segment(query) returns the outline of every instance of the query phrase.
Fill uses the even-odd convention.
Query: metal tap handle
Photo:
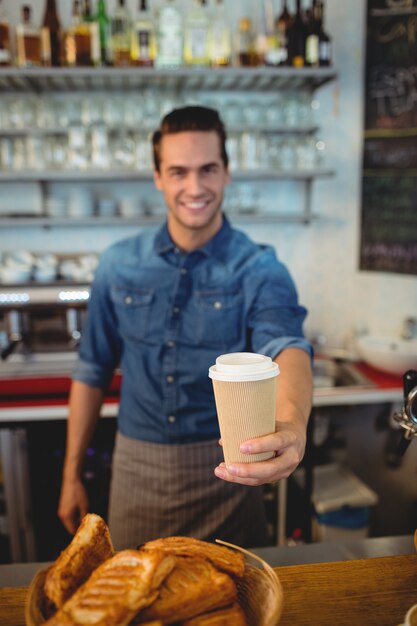
[[[407,449],[412,439],[417,433],[417,370],[408,370],[403,377],[404,403],[402,411],[394,416],[398,422],[404,429],[403,436],[400,441],[398,446],[397,453],[399,456],[403,456]]]

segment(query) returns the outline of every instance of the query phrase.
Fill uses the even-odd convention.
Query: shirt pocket
[[[243,302],[243,297],[241,292],[237,291],[226,291],[215,290],[211,291],[199,291],[196,293],[197,319],[197,340],[198,344],[225,349],[239,340],[242,332]]]
[[[146,337],[148,333],[151,317],[152,304],[154,300],[155,290],[151,289],[117,288],[112,288],[111,297],[114,304],[119,324],[119,331],[122,336],[127,338],[142,339]]]

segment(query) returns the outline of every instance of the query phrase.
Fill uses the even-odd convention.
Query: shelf
[[[305,90],[311,92],[337,77],[334,68],[271,68],[267,67],[241,68],[225,68],[205,69],[183,68],[176,70],[166,70],[150,68],[0,68],[0,91],[43,93],[47,92],[92,91],[128,91],[151,87],[166,90],[251,91],[269,92],[279,90]]]
[[[134,218],[128,218],[120,216],[108,217],[71,218],[33,217],[26,216],[18,217],[0,217],[0,228],[29,228],[33,227],[46,228],[66,227],[117,226],[141,226],[160,225],[165,219],[166,215],[161,213],[157,215],[139,215]],[[287,213],[264,213],[253,211],[227,213],[229,220],[234,221],[253,223],[307,223],[317,216],[310,215]]]
[[[153,180],[152,173],[148,171],[122,170],[98,170],[94,171],[90,170],[74,171],[34,170],[24,170],[20,171],[4,171],[0,172],[0,182],[12,182],[16,181],[23,182],[33,181],[48,182],[58,181],[62,182],[69,181],[74,181],[78,182],[87,181],[111,181],[120,180],[144,182],[150,182]],[[327,169],[317,169],[286,171],[278,170],[249,170],[232,171],[232,181],[283,180],[289,180],[308,181],[317,178],[329,177],[334,175],[334,171]]]
[[[318,131],[319,127],[315,125],[297,126],[280,126],[272,127],[268,126],[242,125],[237,126],[229,125],[227,133],[250,133],[296,135],[312,135]],[[0,137],[8,137],[12,138],[17,137],[38,136],[40,137],[54,135],[67,135],[72,127],[56,126],[58,127],[40,128],[36,127],[18,128],[0,128]],[[113,126],[103,123],[109,133],[116,133],[122,130],[125,132],[144,134],[137,126],[123,125]],[[81,123],[76,125],[81,127]],[[146,130],[145,134],[150,132]]]

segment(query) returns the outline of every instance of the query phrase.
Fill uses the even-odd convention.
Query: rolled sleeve
[[[303,332],[303,323],[307,314],[307,309],[299,304],[295,285],[286,267],[277,258],[274,251],[270,248],[265,248],[257,259],[250,274],[251,290],[254,295],[248,318],[248,324],[252,334],[252,350],[274,358],[286,348],[298,348],[304,350],[312,359],[313,353],[312,345],[305,339]]]
[[[78,360],[72,372],[72,378],[95,387],[106,388],[111,382],[115,369],[119,364],[122,347],[113,305],[106,286],[107,281],[106,277],[110,275],[112,267],[112,251],[110,250],[102,256],[92,285],[87,318],[82,334]]]

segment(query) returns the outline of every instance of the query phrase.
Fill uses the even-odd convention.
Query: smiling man
[[[167,209],[167,222],[159,229],[147,231],[114,244],[102,256],[92,287],[89,309],[71,389],[66,454],[58,515],[72,534],[88,508],[87,496],[80,477],[84,454],[98,418],[104,394],[118,364],[123,374],[113,466],[109,511],[109,524],[114,546],[119,550],[165,535],[187,535],[206,540],[218,538],[252,548],[268,544],[262,485],[286,477],[295,469],[303,457],[306,440],[306,426],[311,407],[311,348],[301,332],[306,310],[299,305],[293,281],[271,247],[255,244],[244,234],[232,228],[222,211],[223,191],[230,180],[225,129],[216,110],[195,106],[175,110],[166,116],[153,137],[155,186],[163,193]],[[220,353],[250,351],[266,354],[279,362],[276,423],[276,433],[243,443],[242,452],[275,451],[273,460],[225,467],[222,458],[214,398],[208,370]]]

